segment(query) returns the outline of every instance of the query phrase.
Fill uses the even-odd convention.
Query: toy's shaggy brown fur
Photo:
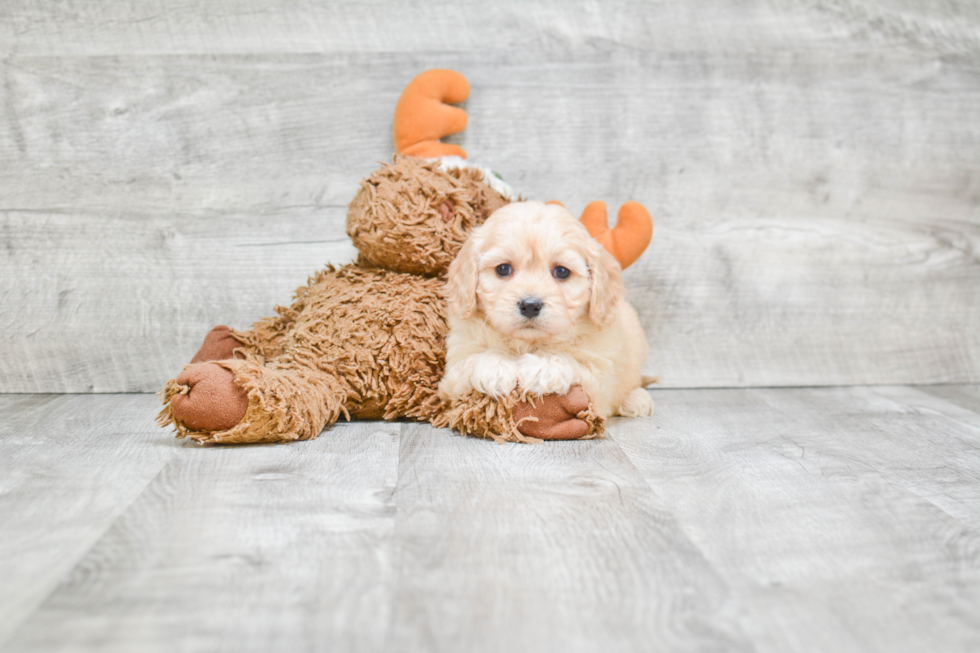
[[[435,426],[448,426],[465,435],[492,437],[497,443],[508,441],[530,443],[537,443],[543,440],[528,434],[529,429],[520,430],[524,421],[531,420],[537,421],[538,417],[533,415],[534,409],[560,414],[559,419],[567,419],[571,415],[559,408],[557,402],[550,402],[547,406],[543,403],[546,399],[529,395],[522,397],[518,389],[508,396],[497,400],[475,391],[455,403],[433,421]],[[605,429],[603,420],[590,404],[573,416],[586,423],[589,432],[576,439],[590,439],[603,436]],[[524,412],[532,416],[517,419],[519,404],[523,404]],[[550,439],[564,439],[568,437],[557,434]]]
[[[495,400],[476,393],[450,410],[438,398],[437,387],[445,366],[446,307],[443,275],[472,229],[508,200],[488,186],[474,169],[442,171],[436,163],[413,157],[397,157],[365,180],[349,208],[347,230],[360,253],[356,264],[322,270],[296,291],[292,306],[276,308],[278,315],[258,321],[249,331],[214,332],[224,359],[190,364],[181,378],[169,380],[161,394],[165,406],[157,419],[162,426],[174,424],[178,436],[219,444],[311,439],[339,418],[411,418],[498,440],[535,441],[520,432],[512,414],[517,397]],[[196,395],[223,407],[241,405],[240,413],[209,415],[207,410],[191,421],[188,405],[174,400]],[[578,416],[589,423],[593,434],[602,432],[601,418],[586,410]],[[216,345],[207,342],[195,360],[207,360],[205,350]],[[217,383],[231,374],[235,383]],[[241,346],[230,352],[236,340]]]
[[[445,272],[473,229],[508,201],[483,181],[481,172],[472,168],[441,170],[433,162],[414,157],[397,157],[393,165],[386,165],[361,182],[360,189],[348,207],[347,233],[359,251],[359,263],[417,275],[436,276]]]

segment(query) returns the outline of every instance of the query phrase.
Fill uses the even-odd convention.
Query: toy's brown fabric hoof
[[[245,415],[249,401],[245,389],[235,383],[235,376],[232,371],[211,362],[187,367],[176,379],[178,384],[189,388],[185,393],[177,394],[172,397],[171,404],[173,415],[179,422],[196,431],[210,432],[227,430],[238,424]]]
[[[530,401],[520,401],[515,404],[513,410],[513,418],[520,433],[526,436],[548,440],[566,440],[582,438],[589,434],[592,428],[585,420],[578,419],[577,415],[588,408],[590,403],[589,398],[580,386],[573,386],[566,395],[546,395]]]
[[[235,349],[243,347],[243,343],[233,336],[229,327],[222,324],[213,328],[207,335],[201,347],[192,359],[191,364],[235,358],[244,359],[244,354],[234,352]]]

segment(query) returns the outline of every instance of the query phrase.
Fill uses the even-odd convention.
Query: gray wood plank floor
[[[659,412],[649,420],[613,420],[607,439],[542,445],[497,445],[410,423],[365,422],[336,425],[313,442],[269,446],[202,448],[175,440],[151,423],[157,400],[151,395],[0,395],[0,649],[7,651],[771,651],[977,651],[980,637],[980,386],[881,386],[813,389],[654,390]]]

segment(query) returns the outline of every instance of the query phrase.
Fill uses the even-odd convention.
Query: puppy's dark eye
[[[552,273],[555,278],[561,280],[567,279],[570,275],[570,270],[562,266],[557,266],[553,269]]]
[[[501,264],[496,266],[495,270],[498,276],[503,277],[509,277],[512,273],[512,266],[509,264]]]

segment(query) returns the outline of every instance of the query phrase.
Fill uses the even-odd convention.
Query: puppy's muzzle
[[[533,297],[529,297],[521,300],[518,304],[518,309],[522,316],[529,319],[536,318],[541,312],[544,307],[544,303],[540,299]]]

